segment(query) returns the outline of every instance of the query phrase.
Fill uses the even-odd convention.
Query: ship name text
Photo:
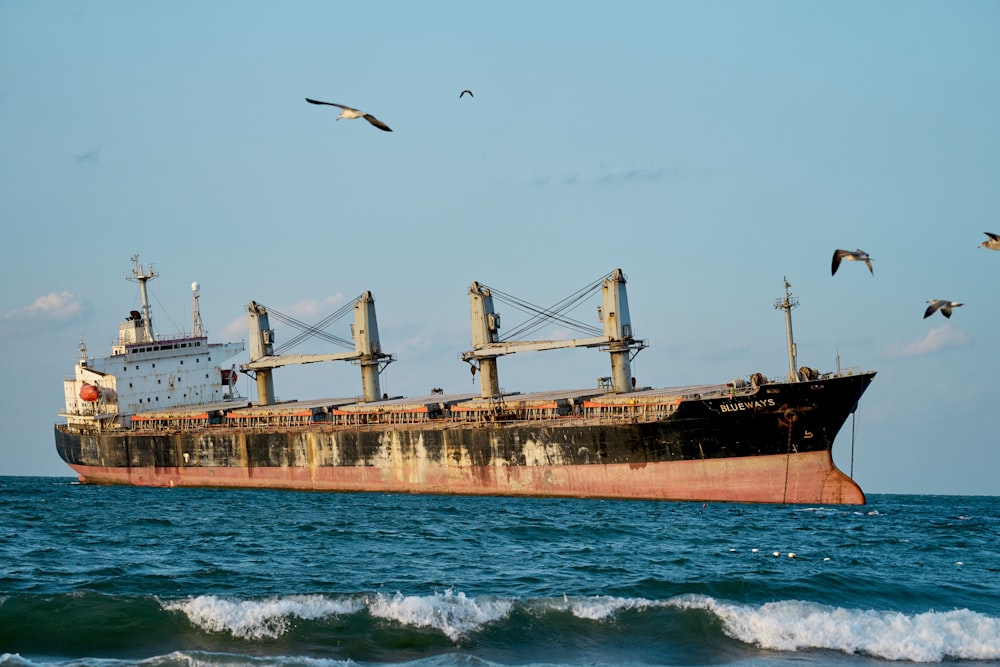
[[[760,400],[733,402],[720,404],[721,411],[725,413],[749,410],[754,410],[762,408],[774,407],[775,403],[775,399],[762,399]]]

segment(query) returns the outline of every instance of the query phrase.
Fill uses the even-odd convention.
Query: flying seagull
[[[928,300],[929,305],[925,311],[924,318],[928,317],[938,310],[939,310],[945,318],[950,318],[953,309],[961,306],[964,304],[952,301],[937,299]]]
[[[979,247],[981,247],[993,250],[1000,250],[1000,235],[988,232],[983,232],[988,236],[988,240],[981,243]]]
[[[873,271],[871,263],[872,259],[867,253],[859,249],[855,251],[850,251],[838,249],[833,253],[832,264],[832,276],[836,273],[842,260],[857,261],[863,261],[867,266],[873,276]]]
[[[460,94],[460,98],[461,98],[466,94],[467,94],[471,97],[475,97],[474,96],[471,90],[465,89]]]
[[[381,121],[372,115],[350,107],[341,104],[321,101],[305,98],[308,103],[319,105],[327,105],[337,107],[342,110],[336,119],[337,120],[342,118],[349,119],[363,118],[376,127],[384,131],[391,132],[391,128]]]

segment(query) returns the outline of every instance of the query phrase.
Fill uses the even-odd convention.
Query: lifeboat
[[[82,400],[88,402],[94,402],[98,401],[101,395],[100,388],[96,385],[84,382],[80,390],[79,395]]]

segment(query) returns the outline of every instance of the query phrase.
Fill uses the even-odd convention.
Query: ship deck
[[[132,419],[132,429],[149,430],[225,426],[243,428],[291,427],[324,424],[336,426],[357,426],[373,424],[396,424],[417,425],[449,421],[461,423],[529,421],[572,418],[610,418],[657,419],[670,415],[682,401],[743,392],[728,384],[702,384],[659,388],[644,388],[624,394],[610,392],[603,388],[570,389],[524,393],[510,392],[494,398],[484,398],[477,394],[433,394],[411,397],[399,396],[365,403],[357,397],[348,397],[285,401],[268,405],[232,401],[174,408],[137,414]]]

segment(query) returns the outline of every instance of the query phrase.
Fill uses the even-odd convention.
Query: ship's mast
[[[143,328],[145,339],[150,342],[155,341],[154,336],[151,315],[148,300],[146,283],[159,275],[153,271],[151,263],[145,270],[140,263],[138,255],[133,255],[132,260],[135,264],[131,277],[126,277],[127,280],[138,282],[140,286],[142,305]]]
[[[193,295],[192,308],[192,337],[203,337],[205,334],[200,313],[199,301],[200,293],[199,291],[200,287],[198,282],[193,282],[191,286]]]
[[[789,369],[788,382],[794,382],[798,381],[797,364],[796,356],[797,352],[793,337],[791,310],[799,305],[797,298],[793,297],[790,292],[790,285],[785,276],[784,280],[785,288],[785,297],[782,299],[777,299],[774,305],[775,309],[781,309],[785,311]]]

